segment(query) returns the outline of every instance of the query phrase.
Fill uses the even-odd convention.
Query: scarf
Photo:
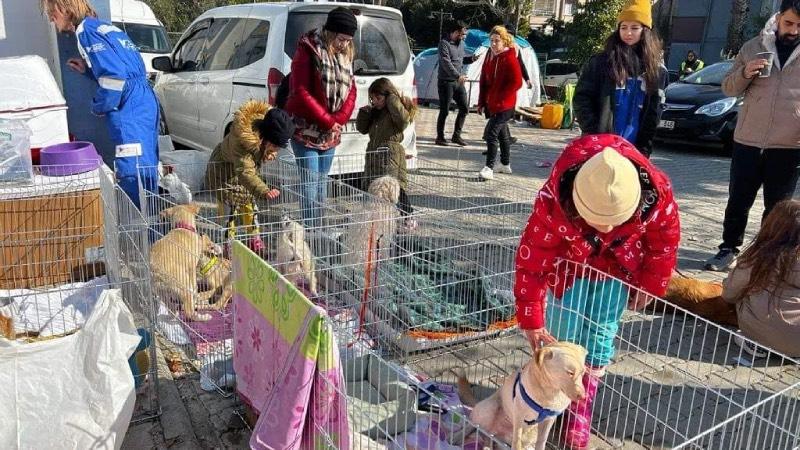
[[[331,54],[321,39],[320,33],[316,32],[314,35],[314,44],[320,58],[320,71],[324,92],[325,90],[329,110],[332,112],[338,111],[341,107],[349,93],[352,84],[353,76],[353,72],[352,65],[343,54]]]

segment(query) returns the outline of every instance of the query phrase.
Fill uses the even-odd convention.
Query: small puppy
[[[228,259],[221,257],[222,251],[216,251],[212,254],[204,253],[201,258],[198,267],[198,275],[205,283],[207,289],[215,295],[219,292],[219,297],[211,304],[213,309],[221,310],[225,308],[232,297],[233,291],[231,276],[232,268],[231,262]]]
[[[391,246],[397,232],[397,222],[399,215],[396,205],[399,199],[400,189],[399,181],[391,176],[382,176],[372,181],[368,188],[368,193],[371,194],[352,216],[353,220],[348,226],[344,238],[344,243],[347,255],[346,264],[363,265],[370,257],[374,261],[389,259]]]
[[[671,278],[665,296],[665,300],[672,304],[689,311],[705,319],[718,324],[738,328],[738,319],[736,313],[735,305],[725,302],[722,296],[722,285],[717,282],[710,282],[676,275]]]
[[[315,296],[318,294],[314,258],[309,245],[305,240],[305,231],[302,225],[285,215],[282,219],[282,231],[277,241],[276,252],[276,266],[285,277],[295,285],[299,285],[304,279],[307,283],[309,291]]]
[[[470,415],[471,421],[485,431],[512,445],[513,450],[525,450],[529,449],[544,450],[547,439],[556,417],[564,411],[572,401],[581,401],[586,395],[582,382],[587,352],[583,347],[572,343],[558,342],[536,350],[531,360],[521,369],[506,377],[502,387],[485,400],[477,403],[463,369],[457,370],[459,394],[462,401],[468,406],[475,405]]]
[[[198,267],[203,256],[215,254],[219,248],[206,236],[197,233],[195,218],[200,208],[195,202],[187,205],[178,205],[161,212],[161,216],[170,219],[173,229],[152,245],[150,255],[150,264],[153,277],[153,286],[156,295],[161,298],[179,302],[187,319],[194,321],[208,321],[211,315],[198,313],[198,310],[211,308],[209,301],[215,291],[198,292]]]

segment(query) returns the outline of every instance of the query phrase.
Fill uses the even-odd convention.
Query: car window
[[[186,32],[175,50],[173,60],[173,66],[176,71],[193,71],[197,70],[202,50],[210,23],[210,20],[204,20],[194,25]]]
[[[256,62],[265,56],[270,26],[270,22],[256,19],[248,19],[243,21],[243,38],[242,42],[238,47],[229,64],[227,69],[237,69]]]
[[[242,40],[243,30],[245,19],[227,18],[214,18],[211,23],[207,33],[207,38],[203,53],[202,62],[198,70],[209,71],[226,70]]]
[[[722,82],[730,70],[733,64],[732,62],[723,62],[710,65],[687,77],[682,81],[685,83],[703,85],[716,85],[721,86]]]
[[[396,74],[402,72],[408,64],[411,56],[406,33],[402,21],[397,19],[371,15],[367,12],[363,12],[358,16],[359,28],[354,39],[356,54],[354,68],[361,74],[375,75],[380,74]],[[327,14],[323,12],[293,12],[289,14],[284,49],[287,55],[294,56],[298,41],[302,35],[313,29],[321,29],[327,19]]]
[[[171,48],[165,29],[161,26],[132,23],[114,22],[114,25],[123,30],[131,39],[138,48],[140,52],[165,54],[170,52]]]

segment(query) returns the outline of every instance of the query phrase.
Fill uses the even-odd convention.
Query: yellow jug
[[[542,129],[560,129],[564,118],[564,106],[560,104],[555,104],[553,103],[544,105],[540,124]]]

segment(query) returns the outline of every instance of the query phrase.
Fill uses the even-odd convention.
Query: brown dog
[[[544,450],[549,433],[557,415],[563,412],[572,401],[581,401],[586,395],[582,382],[587,350],[581,346],[572,343],[558,342],[536,350],[531,360],[521,369],[508,376],[499,390],[486,399],[477,403],[463,369],[457,372],[460,399],[467,405],[475,405],[470,415],[471,421],[485,431],[512,445],[515,450],[535,449]]]
[[[163,300],[169,299],[173,310],[177,310],[176,301],[180,304],[187,319],[195,321],[207,321],[212,317],[208,314],[201,314],[196,311],[204,309],[218,309],[218,305],[211,305],[210,300],[216,291],[210,290],[202,293],[198,292],[198,269],[204,255],[216,255],[220,249],[208,237],[197,233],[195,217],[199,211],[199,205],[193,204],[175,206],[161,212],[161,216],[169,218],[173,226],[172,230],[153,244],[150,254],[150,264],[153,275],[153,285],[156,295]]]
[[[724,301],[722,297],[722,285],[717,282],[710,282],[676,275],[671,278],[665,298],[668,302],[714,323],[738,328],[738,321],[735,306]]]
[[[213,308],[220,310],[224,309],[232,298],[233,292],[231,276],[232,266],[230,261],[217,254],[208,254],[204,253],[201,258],[198,270],[198,274],[205,283],[207,289],[216,295],[219,291],[219,296],[213,303]]]

